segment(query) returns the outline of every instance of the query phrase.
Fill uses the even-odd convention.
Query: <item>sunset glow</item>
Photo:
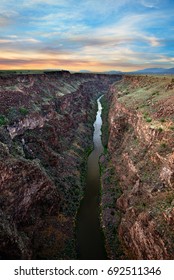
[[[1,30],[0,43],[0,69],[64,69],[76,71],[80,70],[101,71],[116,70],[125,71],[129,71],[152,67],[172,68],[174,64],[173,44],[174,40],[174,26],[173,21],[174,1],[168,0],[164,1],[160,0],[107,0],[103,2],[96,0],[30,0],[26,1],[22,0],[17,1],[11,0],[0,0],[0,26]]]

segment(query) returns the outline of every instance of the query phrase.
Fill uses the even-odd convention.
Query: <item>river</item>
[[[102,96],[97,100],[98,110],[96,115],[96,119],[94,123],[94,131],[93,138],[94,148],[88,158],[87,183],[83,200],[82,200],[78,215],[77,222],[77,249],[78,259],[85,260],[102,260],[107,259],[104,243],[104,238],[102,230],[100,224],[100,172],[99,165],[98,161],[100,156],[103,151],[103,147],[101,139],[101,132],[102,120],[101,116],[102,106],[100,100]]]

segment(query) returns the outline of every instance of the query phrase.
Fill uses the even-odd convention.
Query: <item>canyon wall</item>
[[[104,133],[105,154],[100,159],[102,178],[102,198],[101,202],[102,216],[102,222],[106,240],[106,246],[109,258],[114,259],[174,259],[174,140],[174,78],[167,76],[156,77],[154,76],[139,76],[129,75],[112,85],[110,91],[102,102],[106,111],[103,116],[105,128]]]
[[[96,98],[100,95],[107,92],[109,85],[122,77],[118,76],[83,74],[71,74],[67,71],[60,72],[48,72],[36,75],[32,74],[22,75],[0,75],[0,82],[0,192],[0,259],[71,259],[76,258],[75,241],[75,219],[83,194],[85,183],[86,160],[92,145],[93,122],[95,117],[96,107]]]

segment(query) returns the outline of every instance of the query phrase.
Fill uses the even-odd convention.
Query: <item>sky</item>
[[[112,70],[129,71],[154,67],[170,68],[174,67],[174,0],[64,0],[0,0],[0,69],[64,69],[72,71],[86,70],[99,72]]]

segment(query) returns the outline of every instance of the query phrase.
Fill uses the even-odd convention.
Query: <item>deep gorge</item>
[[[173,103],[174,83],[170,76],[152,76],[88,74],[71,74],[67,71],[54,72],[32,75],[0,75],[0,104],[1,108],[0,123],[0,234],[0,259],[77,259],[76,228],[76,221],[80,205],[85,193],[88,157],[93,148],[93,124],[95,120],[97,108],[96,99],[104,93],[102,100],[103,114],[102,140],[104,148],[104,152],[100,159],[101,187],[101,223],[104,233],[107,256],[101,258],[118,259],[173,259],[173,239],[174,164],[173,143],[174,110]]]
[[[0,132],[0,175],[1,226],[0,237],[1,242],[0,253],[2,259],[77,259],[76,248],[75,225],[76,216],[83,196],[86,182],[87,158],[93,145],[92,136],[97,107],[96,100],[101,94],[106,93],[110,85],[122,77],[118,76],[83,74],[71,74],[67,71],[60,72],[50,72],[37,75],[22,75],[0,76],[0,85],[1,123]]]

